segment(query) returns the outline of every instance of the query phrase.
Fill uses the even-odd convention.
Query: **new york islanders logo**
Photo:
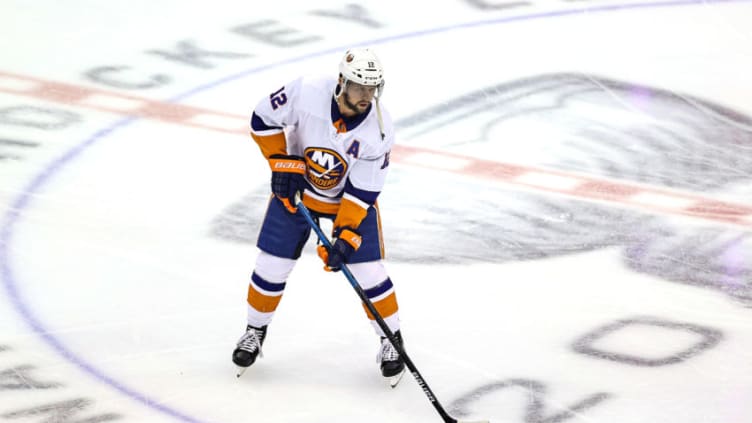
[[[347,164],[343,158],[335,151],[328,149],[311,147],[305,150],[304,154],[308,171],[308,181],[315,187],[324,190],[328,190],[338,185],[346,173],[347,169]]]

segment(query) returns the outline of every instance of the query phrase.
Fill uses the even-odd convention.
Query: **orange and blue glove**
[[[358,250],[362,242],[361,236],[355,230],[347,228],[339,228],[334,231],[335,240],[333,238],[331,248],[327,248],[323,245],[318,245],[317,250],[318,254],[325,264],[324,269],[327,271],[337,271],[341,270],[343,264],[347,263],[351,255]]]
[[[284,205],[289,212],[294,214],[298,210],[295,206],[295,198],[296,193],[301,191],[305,188],[306,184],[305,178],[306,166],[304,159],[300,156],[276,154],[269,157],[269,164],[272,170],[271,189],[274,194]]]

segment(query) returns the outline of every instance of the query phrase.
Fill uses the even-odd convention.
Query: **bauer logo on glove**
[[[287,210],[291,213],[296,213],[297,209],[294,206],[294,198],[297,193],[303,191],[306,185],[305,177],[306,165],[304,159],[298,156],[277,154],[269,157],[269,164],[272,171],[271,189],[275,196],[281,200]]]

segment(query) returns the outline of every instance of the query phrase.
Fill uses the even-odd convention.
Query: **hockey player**
[[[247,301],[248,309],[246,333],[239,340],[232,356],[234,363],[241,368],[239,375],[256,360],[266,337],[267,329],[285,289],[287,279],[312,231],[303,216],[296,214],[295,195],[302,192],[302,201],[316,218],[333,220],[332,248],[317,247],[326,271],[338,271],[345,262],[377,310],[401,343],[397,301],[393,285],[383,265],[383,249],[377,198],[383,186],[389,166],[389,155],[395,136],[390,116],[380,103],[384,82],[382,64],[371,49],[349,49],[340,62],[338,79],[302,77],[276,90],[258,103],[251,117],[251,134],[271,167],[271,197],[257,242],[260,251],[249,283]],[[370,313],[365,311],[381,340],[378,359],[382,375],[396,383],[404,370],[404,363],[396,350],[386,338]]]

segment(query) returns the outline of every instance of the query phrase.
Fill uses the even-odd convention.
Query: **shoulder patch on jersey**
[[[342,181],[347,170],[347,163],[336,151],[329,149],[317,147],[309,147],[304,151],[304,155],[308,171],[307,176],[310,183],[315,187],[324,190],[328,190],[334,188]]]

